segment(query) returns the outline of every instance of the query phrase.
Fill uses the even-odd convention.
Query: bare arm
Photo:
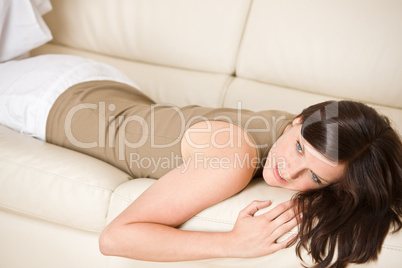
[[[202,210],[227,198],[240,191],[248,184],[254,170],[252,165],[240,167],[235,165],[234,158],[249,154],[251,160],[256,154],[255,149],[246,142],[246,134],[242,131],[234,133],[222,132],[216,135],[217,130],[228,127],[228,123],[220,122],[214,122],[210,131],[191,134],[191,141],[185,139],[182,143],[183,155],[190,164],[185,171],[182,166],[173,170],[161,178],[148,189],[114,220],[109,224],[100,237],[100,249],[106,255],[113,255],[142,260],[157,261],[173,261],[190,260],[223,257],[248,257],[266,255],[286,246],[287,241],[280,243],[275,243],[276,239],[296,225],[291,202],[276,210],[275,213],[266,214],[256,217],[252,216],[257,208],[267,206],[268,202],[259,202],[254,203],[240,213],[233,231],[224,233],[184,231],[174,228]],[[227,168],[219,168],[214,164],[204,162],[213,159],[230,159]],[[254,237],[261,237],[260,230],[253,232],[257,229],[270,229],[256,242]],[[229,146],[211,146],[215,141],[219,145],[225,144],[229,141],[236,140]],[[191,142],[195,140],[197,144],[209,144],[208,148],[200,148]],[[204,128],[201,122],[192,128]],[[250,251],[250,246],[254,247],[256,243],[260,245]]]

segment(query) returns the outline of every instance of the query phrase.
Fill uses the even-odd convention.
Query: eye
[[[296,141],[296,148],[298,152],[302,154],[303,152],[303,150],[301,146],[299,141]]]
[[[320,179],[318,177],[314,172],[310,172],[312,173],[312,178],[317,184],[321,184],[322,183]],[[296,141],[296,147],[297,151],[301,154],[303,154],[303,149],[299,141]]]
[[[321,182],[317,175],[316,174],[312,172],[312,177],[314,181],[318,184],[321,184]]]

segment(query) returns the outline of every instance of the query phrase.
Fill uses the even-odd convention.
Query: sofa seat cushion
[[[195,231],[226,232],[232,230],[239,212],[254,200],[272,200],[272,205],[267,208],[259,210],[256,215],[266,212],[281,202],[290,199],[294,192],[287,190],[268,186],[261,178],[256,178],[241,192],[225,200],[202,211],[178,227],[183,230]],[[295,245],[274,254],[257,258],[236,258],[208,259],[195,262],[173,263],[173,267],[207,267],[238,268],[247,267],[262,268],[271,265],[275,267],[300,267],[300,261],[295,254]],[[108,217],[108,223],[112,220],[120,213],[145,190],[153,184],[157,180],[145,178],[137,178],[124,183],[117,187],[111,199]],[[137,267],[131,260],[118,259],[117,263],[126,267]],[[284,239],[298,231],[296,227],[280,239]],[[308,256],[303,253],[303,257],[308,261]],[[151,261],[149,267],[154,267]],[[154,266],[159,267],[159,264]]]
[[[259,210],[255,215],[258,215],[267,211],[282,202],[289,200],[295,192],[284,189],[272,187],[266,184],[262,178],[254,178],[251,182],[244,190],[233,196],[225,200],[202,211],[180,226],[179,228],[184,230],[201,231],[211,231],[213,232],[220,231],[224,232],[232,230],[239,212],[255,200],[271,200],[272,204],[267,208]],[[118,186],[112,196],[110,204],[109,213],[107,219],[109,223],[112,220],[119,214],[144,191],[156,181],[155,179],[143,178],[137,178],[124,183]],[[289,233],[296,233],[296,228]]]
[[[272,200],[272,205],[257,212],[257,215],[268,211],[280,203],[289,199],[296,193],[285,189],[268,186],[262,178],[256,178],[241,192],[225,200],[202,211],[178,227],[183,230],[196,231],[226,232],[232,230],[240,210],[244,208],[254,200]],[[295,244],[293,246],[270,255],[259,258],[243,259],[217,259],[205,260],[201,262],[208,266],[225,267],[266,267],[275,263],[274,267],[301,267],[300,262],[295,253]],[[153,184],[157,180],[145,178],[138,178],[126,182],[118,186],[112,195],[107,219],[107,223],[111,221],[136,199],[140,194]],[[402,231],[395,234],[389,234],[386,238],[378,262],[371,262],[364,267],[398,267],[400,260],[394,257],[394,253],[402,251]],[[279,239],[280,240],[287,238],[289,235],[297,233],[297,226]],[[302,255],[307,264],[311,264],[310,256],[303,250]],[[349,265],[352,267],[361,267],[358,265]],[[127,260],[127,268],[131,262]]]
[[[4,209],[85,230],[99,232],[105,227],[107,213],[111,195],[116,187],[130,179],[127,174],[101,161],[76,152],[49,144],[31,137],[23,135],[0,125],[0,207]]]

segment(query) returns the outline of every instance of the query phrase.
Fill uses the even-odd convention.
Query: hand
[[[237,220],[233,229],[230,233],[231,239],[230,254],[236,257],[258,257],[271,254],[281,249],[286,248],[289,243],[296,239],[296,235],[291,236],[280,242],[276,240],[289,231],[297,225],[301,217],[296,216],[296,211],[297,204],[293,199],[280,204],[271,210],[258,216],[253,216],[257,211],[270,205],[271,205],[271,201],[254,201],[239,213]]]

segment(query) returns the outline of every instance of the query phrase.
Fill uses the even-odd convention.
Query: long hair
[[[345,170],[341,180],[324,188],[297,193],[295,198],[299,200],[299,209],[303,214],[299,231],[299,241],[296,247],[296,252],[300,259],[302,250],[306,250],[315,262],[315,268],[330,267],[345,267],[350,263],[364,263],[368,261],[376,260],[380,252],[385,238],[390,231],[396,232],[402,228],[402,144],[399,135],[391,128],[389,120],[376,112],[373,108],[361,103],[350,101],[330,101],[311,106],[304,110],[299,116],[302,120],[302,136],[318,151],[333,162],[345,164]]]

